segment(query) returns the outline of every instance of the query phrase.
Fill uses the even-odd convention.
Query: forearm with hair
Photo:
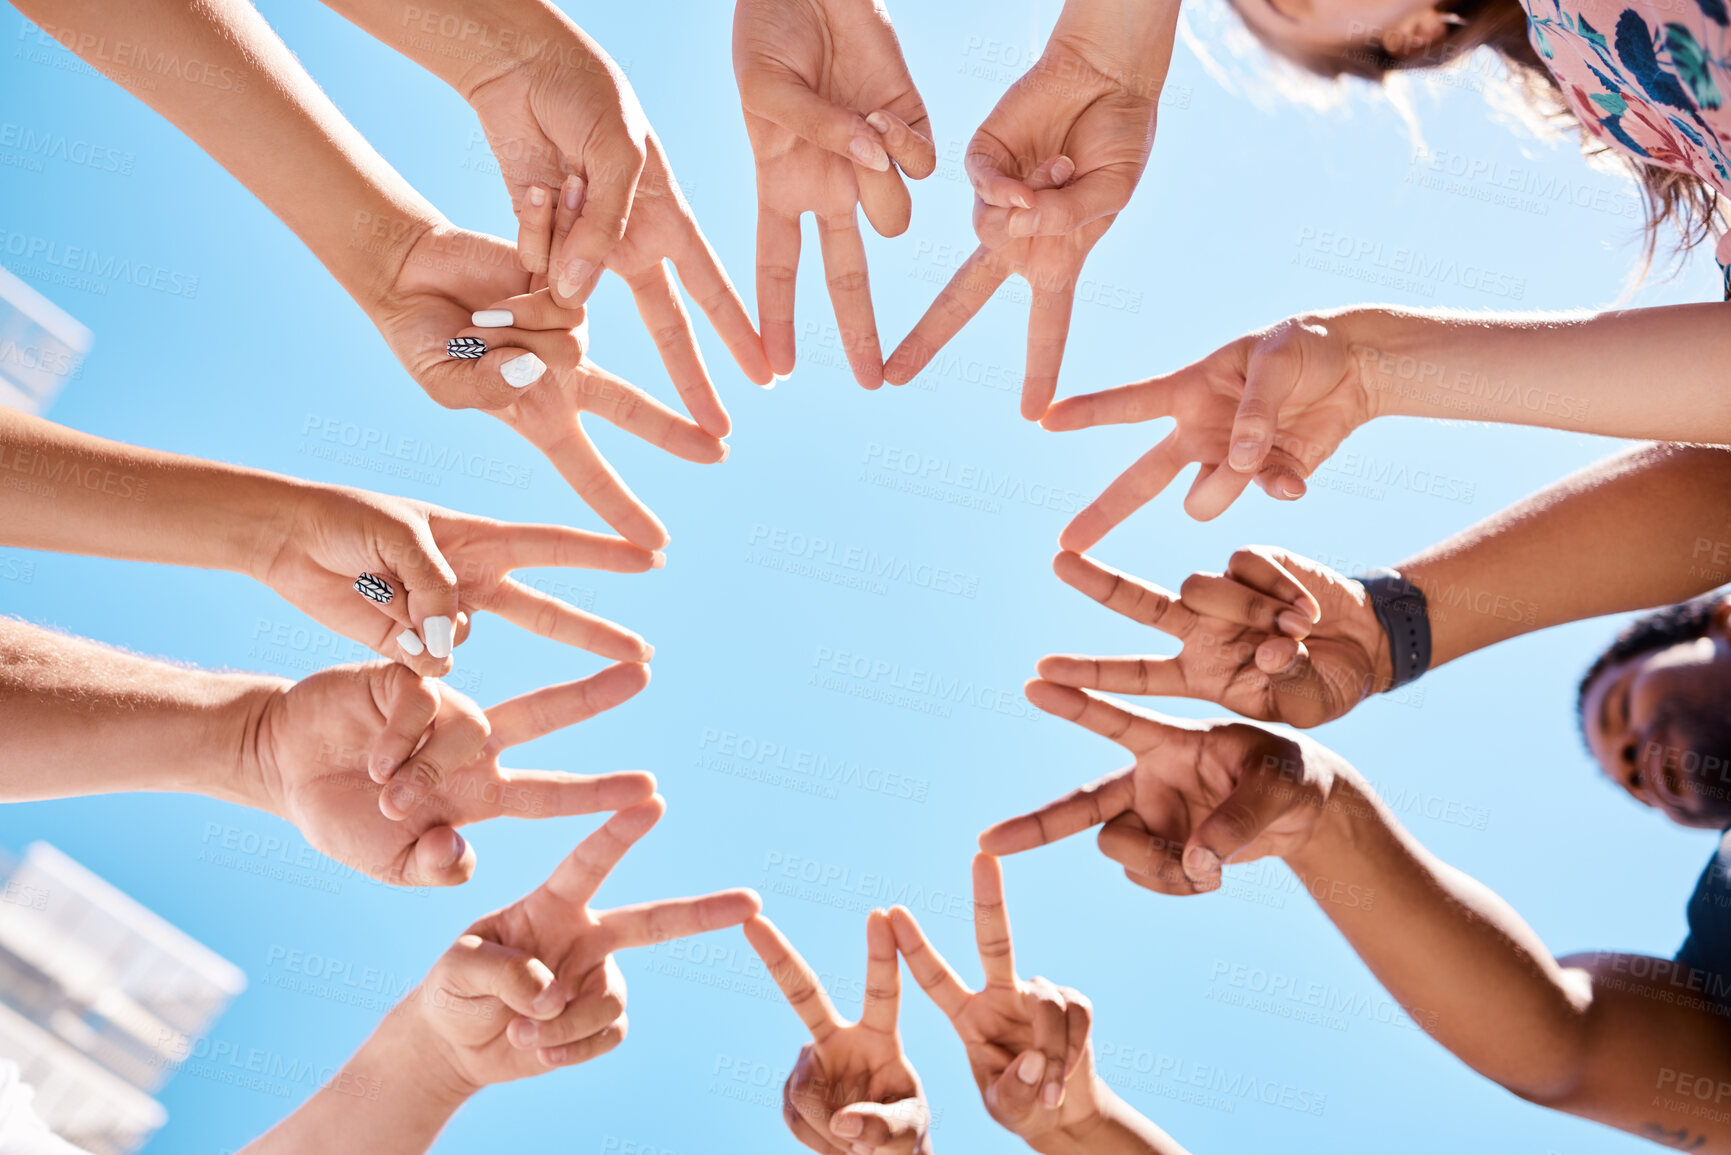
[[[133,791],[197,792],[246,804],[257,804],[244,776],[244,751],[265,698],[282,687],[282,679],[186,669],[0,617],[0,801],[25,801]]]

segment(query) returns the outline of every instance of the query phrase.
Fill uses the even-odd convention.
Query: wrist
[[[1353,364],[1370,418],[1389,416],[1462,416],[1458,409],[1447,404],[1446,394],[1454,388],[1454,374],[1459,370],[1442,362],[1433,318],[1415,312],[1379,307],[1368,307],[1346,310],[1333,320],[1349,344]]]
[[[391,1113],[442,1124],[481,1088],[460,1074],[449,1060],[446,1043],[421,1010],[422,988],[416,987],[380,1021],[379,1026],[345,1067],[361,1084],[379,1087],[379,1099],[390,1099]],[[406,1072],[413,1072],[413,1078],[405,1078]]]
[[[1156,105],[1169,68],[1179,5],[1135,0],[1067,0],[1041,57],[1049,56],[1055,47],[1080,57],[1092,69],[1117,83],[1128,94]]]
[[[224,673],[208,675],[223,682],[215,732],[219,737],[208,769],[195,789],[201,793],[282,817],[281,792],[261,753],[266,716],[274,704],[293,684],[290,680],[251,674]]]
[[[452,14],[405,4],[390,43],[446,83],[466,101],[471,102],[476,92],[492,81],[545,58],[562,59],[561,45],[577,27],[559,9],[541,0],[469,0],[462,6],[460,20]]]
[[[1317,876],[1335,877],[1340,873],[1338,865],[1358,842],[1363,822],[1376,821],[1379,812],[1376,795],[1358,771],[1343,759],[1331,752],[1327,752],[1338,764],[1332,768],[1332,784],[1308,836],[1301,844],[1282,855],[1283,860],[1303,880]],[[1306,752],[1307,757],[1312,756],[1319,748],[1312,744]]]

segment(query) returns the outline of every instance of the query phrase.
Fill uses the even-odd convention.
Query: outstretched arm
[[[1663,444],[1631,448],[1565,479],[1398,565],[1399,571],[1426,594],[1433,667],[1526,632],[1582,619],[1667,604],[1707,592],[1731,579],[1731,449]],[[1340,717],[1393,683],[1388,637],[1361,582],[1326,563],[1275,547],[1253,546],[1235,551],[1222,573],[1193,573],[1181,583],[1182,597],[1075,553],[1061,553],[1054,566],[1061,579],[1104,605],[1182,641],[1184,650],[1173,657],[1054,655],[1041,660],[1040,676],[1060,684],[1105,692],[1182,696],[1214,701],[1249,717],[1308,728]]]
[[[1708,1087],[1731,1088],[1731,1008],[1701,994],[1703,978],[1680,963],[1599,953],[1556,959],[1515,911],[1485,885],[1433,856],[1397,822],[1374,792],[1353,774],[1341,781],[1307,845],[1284,856],[1323,910],[1390,993],[1429,1034],[1475,1070],[1529,1101],[1688,1150],[1731,1151],[1731,1123],[1721,1111],[1692,1111],[1699,1103],[1677,1080]]]
[[[1434,857],[1404,830],[1355,769],[1314,740],[1243,723],[1180,721],[1075,690],[1035,681],[1027,688],[1030,702],[1112,740],[1135,756],[1135,764],[981,833],[980,846],[990,854],[1018,853],[1101,825],[1098,846],[1139,886],[1167,895],[1190,896],[1219,889],[1224,864],[1277,856],[1284,859],[1369,968],[1422,1028],[1475,1070],[1530,1101],[1691,1150],[1731,1151],[1731,1114],[1694,1112],[1696,1087],[1731,1097],[1731,1005],[1709,996],[1707,976],[1670,961],[1601,954],[1557,960],[1520,916],[1485,885]]]
[[[4,761],[0,765],[0,801],[20,801],[143,790],[204,793],[251,805],[241,784],[244,747],[268,698],[288,685],[285,680],[254,675],[210,672],[175,666],[0,617],[0,733],[5,735]]]

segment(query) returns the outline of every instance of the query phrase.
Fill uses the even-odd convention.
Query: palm
[[[929,1154],[929,1113],[917,1073],[905,1057],[898,1029],[899,979],[895,939],[888,915],[874,910],[867,920],[868,955],[865,997],[859,1022],[850,1022],[839,1015],[813,970],[772,923],[760,917],[745,924],[747,938],[813,1037],[801,1051],[784,1087],[784,1119],[799,1141],[822,1155],[846,1155],[855,1150],[883,1148],[907,1155]],[[850,1133],[835,1129],[843,1118],[859,1125]]]
[[[1053,566],[1063,581],[1119,613],[1182,642],[1178,656],[1096,657],[1055,654],[1040,661],[1039,675],[1059,684],[1111,693],[1190,698],[1215,702],[1247,717],[1308,728],[1345,715],[1380,685],[1385,637],[1360,585],[1311,560],[1282,551],[1258,547],[1237,552],[1226,575],[1195,574],[1185,582],[1182,597],[1081,555],[1061,553]],[[1300,642],[1279,627],[1294,617],[1294,598],[1316,605]]]
[[[587,1061],[617,1045],[625,1035],[625,985],[612,953],[740,924],[757,913],[761,904],[754,892],[737,889],[688,898],[659,900],[606,910],[592,909],[593,897],[623,856],[661,818],[666,804],[657,795],[621,811],[584,839],[541,886],[517,901],[477,921],[426,978],[420,1003],[432,1020],[455,1075],[472,1088],[543,1073],[550,1067]],[[541,978],[526,980],[537,995],[553,991],[554,1003],[536,1016],[522,977],[527,972]],[[514,965],[517,986],[501,985],[498,970]],[[491,966],[465,965],[485,955]]]
[[[296,825],[314,848],[355,870],[396,886],[463,882],[473,868],[473,855],[454,828],[506,815],[533,818],[589,813],[639,801],[653,790],[653,779],[640,773],[590,777],[546,771],[505,770],[499,763],[502,750],[583,720],[630,697],[648,681],[641,666],[614,666],[593,677],[518,697],[484,714],[471,700],[441,684],[417,677],[396,663],[380,662],[323,670],[269,699],[256,727],[255,771],[279,815]]]
[[[981,853],[972,864],[976,945],[985,979],[983,988],[972,991],[936,949],[910,912],[898,906],[891,913],[897,945],[916,981],[948,1019],[963,1043],[974,1079],[994,1119],[1026,1139],[1080,1123],[1097,1113],[1087,1033],[1092,1015],[1086,999],[1045,979],[1022,980],[1017,976],[1001,868],[996,858]],[[1040,1072],[1024,1078],[1012,1071],[1031,1059],[1040,1062]]]
[[[1121,475],[1065,528],[1060,539],[1068,550],[1086,550],[1164,489],[1192,462],[1202,466],[1185,501],[1185,509],[1196,520],[1211,520],[1231,505],[1254,478],[1275,497],[1297,498],[1305,491],[1304,481],[1334,452],[1344,438],[1373,415],[1352,351],[1325,327],[1285,321],[1265,332],[1244,337],[1175,373],[1057,402],[1041,421],[1049,430],[1066,431],[1102,425],[1176,418],[1176,428]],[[1228,465],[1232,445],[1245,435],[1240,407],[1253,392],[1271,417],[1271,450],[1255,472],[1242,472]]]
[[[1307,841],[1329,796],[1338,769],[1332,755],[1305,738],[1290,738],[1243,722],[1185,722],[1054,683],[1030,682],[1026,696],[1038,707],[1110,739],[1135,756],[1134,764],[1020,817],[1001,822],[981,835],[981,847],[993,853],[1012,853],[1049,843],[1104,823],[1099,846],[1141,886],[1164,893],[1186,895],[1217,889],[1221,864],[1287,854]]]
[[[740,0],[735,13],[734,64],[757,173],[759,317],[770,365],[779,373],[791,372],[795,361],[794,290],[801,242],[800,217],[808,211],[816,217],[826,274],[844,349],[860,384],[874,389],[882,382],[882,361],[856,209],[861,207],[879,234],[897,236],[908,227],[912,203],[896,167],[919,179],[936,167],[927,114],[885,13],[869,0]],[[883,170],[860,165],[849,148],[858,145],[888,160]],[[885,113],[895,121],[888,130],[868,128],[863,117]]]
[[[1077,285],[1086,257],[1128,202],[1146,166],[1153,135],[1154,103],[1093,66],[1085,54],[1055,40],[1034,67],[1007,92],[970,141],[966,165],[975,188],[974,223],[981,245],[956,274],[892,357],[886,375],[894,382],[907,382],[977,313],[1010,275],[1021,275],[1032,289],[1022,402],[1023,416],[1040,419],[1055,396]]]
[[[530,290],[530,275],[519,266],[515,247],[498,237],[456,228],[439,228],[420,237],[407,254],[391,290],[373,318],[395,355],[436,402],[451,408],[466,407],[473,403],[466,377],[445,371],[452,367],[446,350],[449,339],[471,326],[471,313]]]

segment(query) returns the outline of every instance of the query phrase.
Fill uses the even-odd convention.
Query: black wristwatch
[[[1424,674],[1430,665],[1432,644],[1427,602],[1423,591],[1395,570],[1383,566],[1355,578],[1364,586],[1376,615],[1388,638],[1393,675],[1389,690],[1398,689]]]

